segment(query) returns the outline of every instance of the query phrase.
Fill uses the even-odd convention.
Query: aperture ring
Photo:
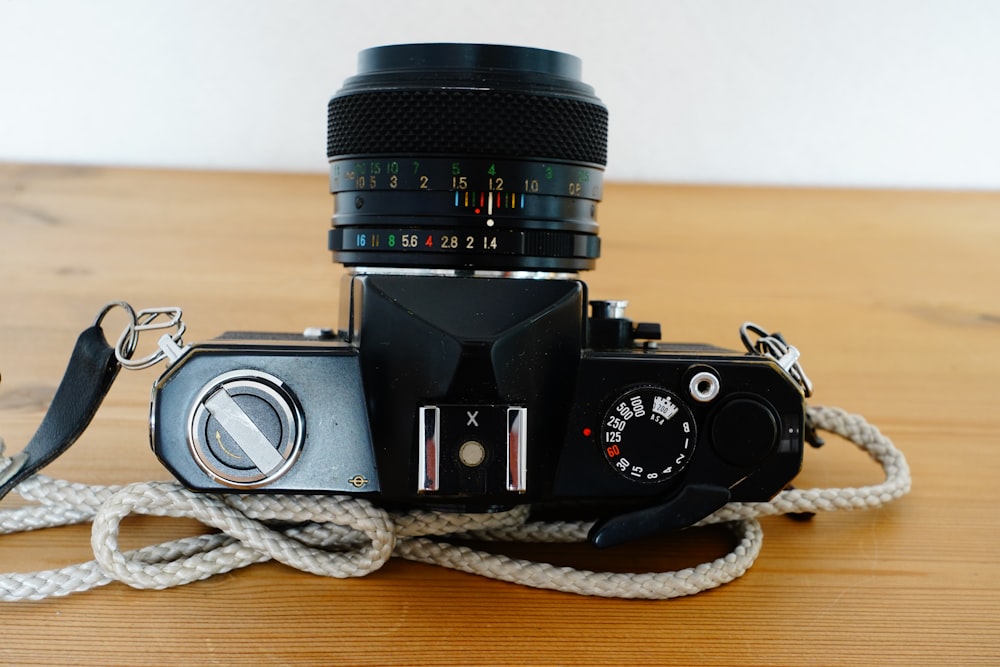
[[[336,260],[348,265],[388,265],[392,266],[457,267],[467,263],[479,267],[514,269],[542,269],[561,268],[577,270],[591,267],[600,253],[600,241],[597,235],[555,231],[506,229],[463,230],[450,228],[337,227],[330,230],[329,246]]]

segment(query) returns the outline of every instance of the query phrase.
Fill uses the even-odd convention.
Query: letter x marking
[[[478,412],[480,411],[467,411],[468,420],[467,422],[467,426],[472,426],[479,427],[477,420]]]

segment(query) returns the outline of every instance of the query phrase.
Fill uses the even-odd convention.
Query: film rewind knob
[[[191,413],[189,443],[196,462],[211,477],[224,485],[236,488],[252,488],[270,483],[285,473],[298,455],[302,439],[302,416],[297,401],[285,385],[278,378],[259,371],[242,370],[227,373],[215,378],[201,390]]]

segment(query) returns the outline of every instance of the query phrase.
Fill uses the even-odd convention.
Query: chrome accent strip
[[[527,407],[508,407],[507,412],[507,490],[522,493],[527,491],[526,477],[527,469],[526,455],[527,451]]]
[[[419,407],[418,460],[417,492],[421,493],[438,491],[439,487],[440,435],[440,409],[435,406]]]
[[[504,270],[436,268],[402,267],[381,267],[354,266],[346,268],[348,276],[372,275],[427,276],[452,277],[501,278],[536,280],[575,280],[579,278],[579,273],[571,271],[554,271]]]

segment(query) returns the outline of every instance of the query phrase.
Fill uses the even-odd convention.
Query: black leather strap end
[[[0,473],[0,498],[2,498],[22,481],[53,461],[73,444],[90,423],[117,375],[119,368],[113,348],[107,342],[99,326],[93,326],[80,333],[65,373],[40,426],[24,450],[11,458],[11,464]]]

